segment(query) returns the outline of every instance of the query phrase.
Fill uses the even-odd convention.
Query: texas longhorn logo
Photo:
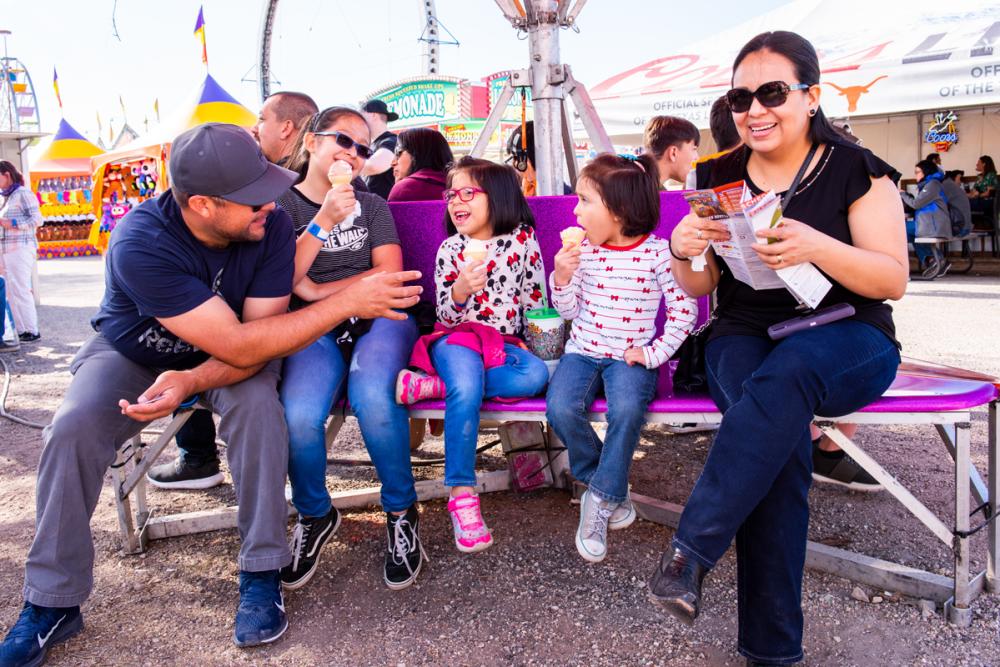
[[[947,152],[952,145],[958,143],[958,137],[956,123],[958,119],[957,114],[953,111],[949,110],[935,113],[934,120],[925,135],[925,142],[933,144],[937,152]]]
[[[847,113],[852,113],[856,111],[859,100],[862,95],[868,93],[873,85],[881,79],[887,78],[887,75],[882,75],[863,86],[858,85],[845,87],[841,87],[829,81],[823,82],[837,90],[839,94],[847,98],[848,106]]]

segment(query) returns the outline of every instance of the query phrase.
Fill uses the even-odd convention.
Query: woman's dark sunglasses
[[[369,146],[357,142],[352,138],[346,134],[335,131],[319,131],[312,133],[317,136],[329,136],[334,137],[336,142],[341,148],[348,149],[354,148],[359,157],[366,160],[370,158],[373,153]]]
[[[745,113],[749,110],[755,97],[764,107],[771,108],[783,105],[787,100],[789,92],[796,90],[808,90],[812,85],[803,83],[793,84],[788,84],[782,81],[772,81],[761,85],[754,92],[744,88],[736,88],[729,90],[726,94],[727,101],[732,112],[737,113]]]

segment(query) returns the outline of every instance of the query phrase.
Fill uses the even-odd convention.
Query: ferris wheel
[[[258,51],[258,67],[260,92],[262,101],[270,95],[272,82],[270,64],[273,31],[279,0],[264,0]],[[441,25],[437,18],[435,0],[419,0],[424,21],[424,30],[418,41],[423,43],[424,74],[435,74],[439,72],[439,49],[442,44],[457,44],[457,41],[441,41],[440,34]]]
[[[0,29],[0,34],[4,41],[4,54],[0,59],[0,132],[38,132],[40,128],[40,119],[37,100],[31,78],[25,65],[16,58],[7,55],[6,38],[11,32]]]

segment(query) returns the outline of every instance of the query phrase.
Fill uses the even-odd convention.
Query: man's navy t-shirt
[[[264,238],[258,242],[235,242],[223,249],[207,248],[191,234],[171,191],[143,203],[124,217],[112,234],[106,258],[106,291],[99,311],[91,323],[120,353],[139,364],[158,369],[187,369],[205,361],[208,355],[166,330],[156,319],[173,317],[191,311],[218,294],[241,319],[245,298],[282,298],[291,294],[294,269],[295,240],[291,218],[279,208],[268,216]]]

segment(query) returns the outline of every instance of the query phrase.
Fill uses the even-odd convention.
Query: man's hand
[[[581,252],[578,244],[573,244],[568,248],[564,246],[554,257],[555,266],[554,271],[554,282],[557,287],[564,287],[570,283],[575,272],[579,267],[581,259]]]
[[[336,294],[329,297],[346,303],[351,312],[351,316],[366,319],[373,319],[381,317],[403,321],[407,316],[399,311],[416,305],[423,290],[421,286],[408,286],[404,284],[419,279],[422,273],[416,271],[404,271],[393,273],[379,272],[352,284]]]
[[[158,376],[152,385],[139,396],[134,404],[125,399],[118,401],[123,414],[137,421],[148,422],[170,415],[190,396],[195,393],[191,375],[188,371],[166,371]]]
[[[315,217],[316,221],[328,232],[354,212],[356,201],[354,189],[350,184],[334,186],[327,192],[322,205]]]
[[[645,366],[645,356],[642,348],[630,347],[624,353],[624,361],[630,366],[638,365]]]

